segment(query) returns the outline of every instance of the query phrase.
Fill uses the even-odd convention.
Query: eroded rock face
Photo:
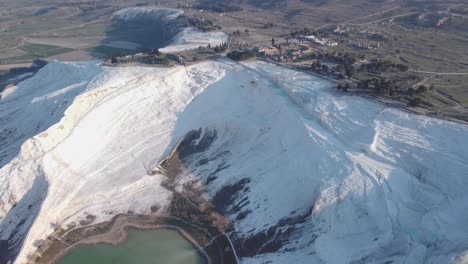
[[[201,128],[197,130],[192,130],[188,132],[176,146],[169,156],[162,161],[158,166],[159,167],[164,169],[164,173],[170,178],[174,178],[178,176],[185,170],[192,166],[197,162],[201,165],[205,164],[209,161],[205,158],[200,158],[200,154],[201,154],[210,148],[211,144],[216,140],[217,134],[216,130],[205,130]]]
[[[302,230],[310,223],[311,208],[302,216],[293,211],[290,216],[280,220],[275,224],[264,229],[248,235],[236,235],[234,230],[236,223],[241,221],[253,210],[244,208],[250,203],[248,195],[250,191],[249,184],[253,179],[246,177],[234,182],[230,182],[222,186],[206,201],[201,203],[209,202],[215,211],[222,213],[226,218],[232,220],[231,229],[225,230],[233,233],[232,237],[238,257],[254,257],[264,254],[277,252],[281,249],[286,250],[298,250],[294,248],[287,249],[286,245],[292,240],[300,238]],[[188,174],[194,174],[194,181],[184,182],[182,186],[178,186],[180,191],[195,201],[202,201],[205,190],[210,189],[210,183],[222,175],[222,171],[230,166],[229,161],[230,151],[221,146],[229,146],[223,142],[224,138],[218,138],[217,130],[210,128],[202,128],[189,131],[180,141],[168,157],[161,162],[158,166],[163,174],[169,177],[172,186],[177,185]],[[213,162],[216,164],[213,171]]]

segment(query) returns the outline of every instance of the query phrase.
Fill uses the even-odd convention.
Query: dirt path
[[[424,78],[420,81],[416,83],[413,85],[412,86],[413,88],[417,88],[421,85],[423,85],[428,82],[431,78],[432,77],[426,77]]]
[[[361,26],[369,25],[387,20],[389,20],[397,18],[411,15],[421,13],[416,11],[417,12],[410,12],[398,15],[387,17],[372,21],[363,23],[348,23],[347,21],[341,22],[343,23],[326,24],[316,28],[313,30],[315,31],[322,28],[329,26],[340,25]]]
[[[362,19],[371,17],[382,14],[386,13],[399,8],[402,6],[399,5],[394,7],[393,7],[380,12],[376,13],[361,17],[346,21],[345,23],[352,22],[357,20],[361,20]]]
[[[438,72],[426,71],[414,70],[410,70],[411,72],[427,74],[442,75],[468,75],[468,73],[464,72]]]

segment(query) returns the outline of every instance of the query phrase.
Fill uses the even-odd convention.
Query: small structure
[[[319,38],[313,35],[308,35],[310,36],[303,36],[303,39],[307,40],[320,45],[327,46],[337,46],[338,44],[339,43],[335,42],[329,40],[325,38]]]
[[[265,47],[261,47],[257,48],[257,52],[261,55],[266,56],[271,56],[279,53],[278,49],[276,47],[266,46]]]

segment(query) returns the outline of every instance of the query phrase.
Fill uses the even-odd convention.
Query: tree
[[[336,67],[336,71],[340,72],[343,71],[344,68],[343,67],[341,64],[338,64]]]
[[[345,67],[345,75],[350,78],[354,75],[355,71],[354,67],[350,64],[345,64],[344,69]]]
[[[273,37],[271,41],[273,47],[275,44],[275,39]]]
[[[367,79],[368,80],[364,80],[360,82],[359,81],[358,88],[361,89],[369,89],[369,85],[371,82],[371,80]]]
[[[427,87],[423,85],[419,85],[416,92],[419,94],[422,93],[426,92],[428,89]]]
[[[343,86],[342,90],[345,92],[347,92],[350,88],[350,87],[349,83],[347,83]]]
[[[408,102],[408,106],[415,107],[419,106],[421,103],[422,102],[420,98],[413,98]]]
[[[238,61],[244,60],[252,58],[254,58],[256,54],[255,53],[255,52],[248,50],[244,51],[232,51],[227,54],[227,57],[233,60]]]
[[[214,49],[214,50],[216,53],[220,53],[223,52],[227,50],[227,43],[223,43],[219,45],[217,45]]]

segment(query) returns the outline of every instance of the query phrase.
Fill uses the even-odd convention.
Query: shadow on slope
[[[42,203],[47,196],[48,184],[43,174],[41,174],[36,177],[31,188],[19,201],[14,203],[6,216],[0,221],[0,264],[13,263],[20,250],[25,239],[41,208]]]
[[[134,8],[129,8],[116,12],[122,16],[114,15],[112,19],[112,25],[108,31],[105,38],[98,47],[92,48],[89,50],[97,52],[106,56],[110,56],[118,54],[134,54],[142,51],[146,49],[158,49],[167,45],[177,33],[187,26],[187,22],[185,16],[180,16],[176,18],[167,18],[173,15],[174,10],[170,9],[160,9],[149,7],[138,7]],[[125,15],[125,11],[129,13]]]

